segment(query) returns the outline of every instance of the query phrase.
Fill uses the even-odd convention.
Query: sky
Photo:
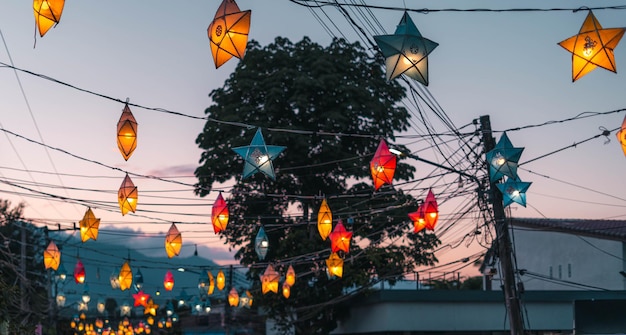
[[[239,61],[234,58],[218,69],[214,67],[206,31],[221,1],[151,1],[147,7],[144,2],[112,0],[105,5],[94,1],[67,2],[60,23],[42,38],[36,36],[32,9],[28,2],[8,1],[0,12],[0,27],[4,44],[0,48],[0,61],[71,85],[96,95],[5,67],[0,68],[0,125],[6,132],[0,136],[0,198],[26,204],[25,217],[38,225],[60,224],[64,229],[81,220],[87,205],[58,200],[64,198],[84,200],[91,204],[97,217],[101,218],[101,239],[108,242],[125,242],[141,253],[161,243],[171,223],[176,221],[184,239],[183,256],[190,256],[197,245],[199,253],[221,264],[234,264],[233,253],[211,230],[210,213],[217,191],[204,198],[196,197],[189,186],[133,176],[140,198],[137,213],[122,216],[117,208],[117,192],[126,172],[169,178],[190,186],[197,180],[192,176],[201,156],[194,140],[204,126],[204,111],[211,103],[208,93],[222,86]],[[504,12],[447,11],[410,14],[423,36],[440,44],[429,56],[430,94],[457,127],[467,125],[483,115],[489,115],[497,139],[505,129],[514,147],[524,147],[519,174],[523,180],[533,182],[527,194],[527,206],[510,206],[510,215],[520,217],[626,219],[626,182],[623,177],[624,155],[613,131],[607,138],[603,136],[579,145],[574,144],[621,125],[625,112],[608,113],[625,108],[626,76],[621,70],[626,63],[626,41],[615,48],[617,74],[599,68],[572,84],[571,77],[571,54],[556,44],[578,32],[588,12],[557,11]],[[326,47],[335,34],[354,42],[362,40],[336,8],[310,9],[286,0],[253,1],[239,0],[239,8],[253,10],[249,37],[264,46],[279,36],[298,42],[305,36]],[[117,123],[126,100],[139,105],[177,112],[191,117],[130,107],[139,125],[137,149],[127,162],[117,150],[115,135]],[[519,7],[517,1],[364,1],[368,4],[398,8],[459,9],[506,9]],[[437,254],[444,265],[475,253],[482,248],[461,243],[455,248],[444,248]],[[625,27],[624,10],[597,10],[593,12],[604,28]],[[388,35],[394,32],[403,10],[371,9]],[[592,5],[581,1],[525,1],[524,8],[576,8]],[[442,244],[454,244],[469,228],[454,226]],[[443,220],[455,206],[439,205]],[[423,155],[436,162],[445,160],[434,152],[427,152]],[[553,122],[593,113],[601,115],[564,122]],[[602,6],[624,5],[624,1],[602,1]],[[434,169],[415,161],[418,172]],[[115,229],[130,231],[127,235],[106,233]],[[5,184],[13,182],[33,191]],[[422,150],[417,142],[411,149],[417,152]]]

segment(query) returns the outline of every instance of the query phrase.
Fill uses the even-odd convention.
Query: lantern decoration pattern
[[[321,203],[318,213],[317,222],[318,231],[323,241],[327,239],[332,230],[332,213],[327,203],[326,199],[323,199],[322,204]]]
[[[214,291],[215,287],[215,281],[214,277],[211,272],[208,272],[208,281],[209,279],[208,285],[207,295],[212,295]]]
[[[76,283],[79,284],[83,284],[85,280],[86,275],[84,266],[81,260],[77,258],[77,262],[74,269],[73,275]]]
[[[166,291],[172,291],[172,290],[174,286],[174,278],[173,273],[169,270],[165,273],[163,284]]]
[[[518,163],[524,148],[514,148],[505,131],[493,149],[486,153],[486,158],[489,168],[490,181],[494,182],[500,179],[504,176],[514,179],[518,177],[517,173]]]
[[[134,307],[143,306],[145,307],[147,305],[149,298],[150,300],[150,295],[146,293],[145,294],[143,290],[140,290],[140,291],[132,295],[134,299]]]
[[[598,67],[600,67],[616,73],[616,66],[613,51],[623,36],[626,31],[626,28],[613,28],[603,29],[591,10],[590,10],[577,35],[571,37],[558,43],[562,47],[572,54],[572,82],[574,82]]]
[[[278,293],[279,280],[280,274],[274,269],[273,265],[269,264],[264,273],[260,276],[262,288],[262,293],[265,294],[271,291],[275,293]]]
[[[621,144],[622,149],[625,156],[626,156],[626,115],[624,118],[620,129],[616,134],[618,140]]]
[[[210,41],[211,50],[216,68],[218,68],[234,56],[242,60],[247,45],[249,29],[250,29],[251,10],[241,11],[234,0],[223,0],[207,30],[208,37]]]
[[[158,309],[159,305],[155,303],[154,303],[153,299],[149,299],[147,303],[144,307],[144,315],[149,315],[156,316],[157,314]]]
[[[118,122],[117,127],[117,142],[118,148],[123,157],[126,161],[130,158],[137,146],[137,135],[138,125],[127,103],[124,108],[121,116]]]
[[[285,299],[288,299],[290,297],[291,291],[291,286],[285,282],[284,282],[282,286],[282,295],[283,295]]]
[[[83,219],[79,221],[81,239],[83,243],[90,239],[97,240],[98,236],[100,220],[99,218],[96,218],[91,208],[88,208],[84,215]]]
[[[333,253],[337,252],[341,250],[347,253],[350,251],[350,244],[353,233],[346,230],[341,220],[339,221],[333,230],[329,235],[331,242],[331,250]]]
[[[221,291],[222,290],[225,288],[225,275],[223,271],[221,270],[220,269],[217,275],[216,282],[217,289]]]
[[[226,229],[228,223],[229,217],[229,211],[226,203],[223,197],[221,191],[213,204],[212,211],[212,222],[215,234],[216,234]]]
[[[60,21],[64,6],[65,0],[34,0],[33,5],[34,15],[37,28],[39,31],[40,37],[43,37],[52,26],[58,24]]]
[[[233,307],[237,307],[239,304],[239,295],[237,290],[233,287],[229,292],[228,297],[228,301],[229,305]]]
[[[168,257],[171,258],[179,255],[182,247],[182,235],[174,223],[170,227],[165,240],[165,249]]]
[[[393,35],[383,35],[373,36],[385,59],[386,71],[386,79],[390,81],[400,75],[404,74],[413,79],[427,86],[429,82],[428,75],[428,56],[439,44],[424,37],[421,34],[410,17],[407,12],[405,12]]]
[[[503,206],[506,207],[514,202],[526,207],[526,192],[532,183],[530,182],[523,182],[519,179],[507,178],[505,182],[496,184],[497,188],[499,189],[503,196]]]
[[[118,201],[121,211],[122,215],[126,215],[129,211],[135,213],[137,204],[138,192],[137,188],[134,184],[130,178],[127,173],[118,191]]]
[[[285,284],[286,282],[289,286],[293,286],[295,284],[296,278],[296,274],[294,269],[292,265],[291,264],[288,268],[288,269],[285,276]]]
[[[54,241],[50,241],[47,247],[43,252],[44,262],[44,269],[51,269],[56,271],[60,267],[60,262],[61,254],[57,246]]]
[[[130,261],[125,261],[120,270],[119,275],[119,288],[123,291],[132,287],[133,275],[129,262]]]
[[[394,177],[397,161],[397,157],[389,151],[387,143],[382,138],[373,158],[370,162],[370,168],[375,190],[378,190],[382,185],[387,184],[391,185]]]
[[[333,252],[326,261],[327,269],[328,276],[331,278],[336,276],[341,278],[343,274],[343,266],[344,262],[342,258],[336,253]]]
[[[266,145],[260,128],[258,128],[250,145],[241,147],[232,148],[232,150],[244,159],[243,179],[251,176],[259,172],[263,173],[271,179],[275,181],[275,175],[272,161],[280,155],[287,147],[282,146]]]
[[[255,239],[255,250],[260,260],[264,260],[268,252],[269,246],[269,240],[267,235],[263,227],[260,227]]]

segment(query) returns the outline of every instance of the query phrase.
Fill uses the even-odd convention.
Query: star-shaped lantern
[[[125,261],[120,270],[119,275],[119,288],[123,291],[127,289],[130,289],[132,285],[133,275],[131,268],[128,261]]]
[[[335,276],[341,278],[343,273],[343,266],[344,262],[342,258],[336,253],[333,252],[326,261],[327,269],[328,276],[331,278]]]
[[[166,291],[170,291],[173,289],[174,285],[174,278],[173,273],[169,270],[165,273],[163,284]]]
[[[255,250],[260,260],[264,260],[269,248],[269,240],[267,235],[263,227],[260,227],[255,239]]]
[[[226,203],[223,197],[221,192],[220,192],[214,203],[212,207],[212,222],[215,235],[226,228],[228,223],[229,217],[229,211]]]
[[[414,233],[417,233],[424,229],[426,225],[425,219],[424,206],[418,206],[418,208],[416,212],[409,213],[408,215],[412,222],[413,222],[414,228]]]
[[[626,155],[626,115],[624,118],[620,129],[616,134],[618,140],[621,144],[625,157]]]
[[[137,133],[138,125],[127,103],[117,124],[117,142],[120,152],[125,160],[128,160],[136,148],[137,146]]]
[[[88,208],[82,220],[79,221],[80,230],[81,238],[82,242],[85,242],[90,239],[97,240],[100,221],[100,219],[96,218],[91,208]]]
[[[273,180],[275,180],[275,175],[272,160],[279,156],[286,147],[280,146],[266,145],[260,128],[258,128],[250,145],[242,147],[238,147],[231,149],[244,158],[243,179],[253,175],[258,172],[262,172],[263,173]]]
[[[129,302],[128,301],[124,301],[121,306],[120,309],[120,316],[130,316],[131,314],[132,308]]]
[[[167,255],[170,258],[174,257],[179,255],[182,247],[182,235],[179,231],[174,223],[173,223],[169,229],[165,241],[165,247]]]
[[[274,269],[273,265],[269,264],[265,271],[263,275],[260,275],[262,286],[262,293],[265,294],[271,291],[275,293],[279,292],[278,291],[279,280],[280,274]]]
[[[60,263],[61,254],[57,246],[54,242],[52,240],[44,251],[43,256],[44,254],[44,269],[51,269],[56,271],[59,267]]]
[[[134,307],[143,306],[145,307],[147,303],[150,298],[150,295],[143,292],[143,290],[141,290],[137,293],[132,295],[134,299]]]
[[[122,215],[126,214],[130,211],[135,213],[136,209],[138,194],[137,188],[132,181],[127,173],[118,191],[118,201],[121,211]]]
[[[503,196],[503,206],[506,207],[514,202],[526,207],[526,192],[532,183],[530,182],[523,182],[519,179],[507,178],[505,182],[497,184],[498,189],[499,189]]]
[[[331,249],[333,253],[337,252],[337,251],[341,250],[348,253],[350,249],[350,244],[351,238],[353,233],[346,230],[340,219],[339,221],[333,230],[329,235],[331,242]]]
[[[395,172],[397,159],[396,155],[392,154],[389,150],[387,143],[382,138],[370,164],[370,168],[375,190],[378,190],[382,185],[387,184],[391,185],[392,183]]]
[[[626,31],[626,28],[613,28],[603,29],[598,21],[590,10],[578,34],[558,43],[562,47],[572,54],[572,80],[573,82],[585,75],[597,67],[600,67],[616,73],[616,66],[613,51]]]
[[[373,36],[385,59],[386,71],[386,78],[389,81],[402,74],[405,74],[411,78],[418,81],[427,86],[429,82],[428,77],[428,56],[439,44],[423,37],[406,11],[405,12],[393,35],[383,35]]]
[[[505,176],[512,178],[517,178],[517,171],[518,163],[524,148],[514,148],[505,131],[496,145],[493,149],[486,153],[486,158],[489,168],[490,181],[493,182],[498,180]]]
[[[418,207],[417,211],[408,214],[414,225],[414,232],[417,233],[423,229],[434,230],[435,227],[438,220],[438,204],[433,192],[431,188],[429,191],[424,202]]]
[[[327,203],[326,199],[323,199],[322,203],[319,210],[317,219],[318,223],[317,226],[320,235],[323,241],[328,237],[332,230],[332,213]]]
[[[58,24],[60,20],[63,11],[64,5],[65,0],[34,0],[33,2],[34,18],[35,16],[36,25],[39,31],[40,37],[43,37],[52,26]]]
[[[149,299],[145,306],[144,307],[144,315],[148,315],[156,316],[157,314],[158,309],[159,305],[155,303],[154,303],[153,299]]]
[[[223,0],[207,30],[208,36],[215,65],[218,68],[234,56],[242,60],[247,45],[249,29],[250,29],[251,10],[241,11],[234,0]]]

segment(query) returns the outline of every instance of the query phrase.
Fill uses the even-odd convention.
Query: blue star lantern
[[[275,180],[275,175],[272,160],[279,156],[286,147],[282,146],[276,146],[266,145],[260,129],[259,127],[249,146],[238,147],[231,149],[239,155],[244,158],[244,162],[243,179],[251,176],[258,172],[262,172],[263,173],[273,180]]]
[[[526,207],[526,192],[532,183],[530,182],[522,182],[521,180],[512,178],[507,178],[505,182],[497,184],[498,189],[500,190],[503,196],[503,203],[504,207],[505,207],[515,202],[525,207]]]
[[[490,182],[493,182],[498,180],[505,176],[515,179],[518,178],[517,173],[518,163],[524,148],[514,148],[505,132],[492,150],[486,153],[486,159],[489,165]]]
[[[385,59],[386,71],[386,78],[389,81],[402,74],[405,74],[411,78],[418,81],[427,86],[428,84],[428,56],[439,44],[422,36],[407,12],[405,12],[393,35],[383,35],[373,36]]]

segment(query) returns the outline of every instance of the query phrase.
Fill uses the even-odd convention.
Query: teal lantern
[[[260,227],[255,239],[255,250],[260,260],[264,260],[267,254],[269,246],[269,240],[267,235],[263,227]]]
[[[505,176],[515,179],[518,178],[517,173],[518,163],[524,148],[514,148],[505,132],[504,132],[497,144],[492,150],[486,153],[486,158],[489,168],[490,181],[494,182]]]
[[[251,176],[259,172],[261,172],[273,180],[275,180],[275,175],[272,160],[278,157],[286,147],[280,146],[266,145],[260,129],[259,127],[250,145],[248,146],[238,147],[231,149],[234,151],[244,159],[243,179]]]
[[[499,189],[503,196],[503,203],[504,207],[508,206],[514,202],[526,207],[526,192],[530,186],[532,182],[523,182],[519,179],[507,178],[505,182],[497,184],[498,189]]]

